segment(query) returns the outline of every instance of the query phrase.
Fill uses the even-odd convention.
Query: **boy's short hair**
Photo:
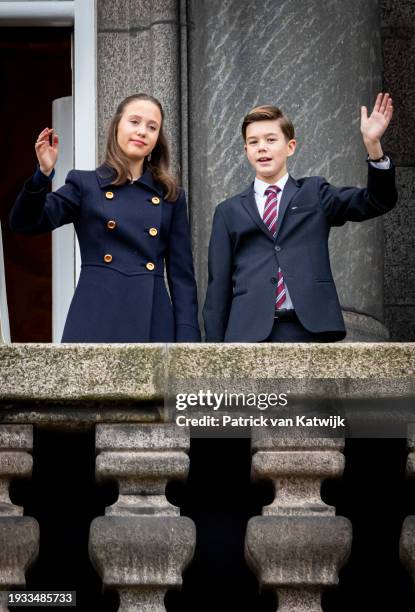
[[[246,141],[246,133],[248,125],[254,122],[269,120],[278,120],[280,126],[283,133],[287,140],[291,140],[295,138],[295,132],[294,127],[290,119],[284,114],[282,110],[277,107],[270,105],[263,105],[254,108],[245,116],[242,125],[242,133],[244,141]]]

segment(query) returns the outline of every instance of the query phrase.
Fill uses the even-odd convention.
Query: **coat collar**
[[[111,186],[113,181],[115,177],[115,172],[109,167],[104,164],[97,168],[95,172],[96,174],[99,185],[101,188],[105,188]],[[136,182],[163,197],[163,190],[162,186],[154,181],[152,174],[149,168],[146,169],[140,178]]]
[[[274,240],[271,234],[260,216],[256,202],[254,192],[254,183],[250,183],[252,184],[240,195],[242,204],[259,228],[270,240]],[[277,226],[277,232],[275,238],[276,240],[284,219],[285,214],[289,204],[299,187],[299,183],[290,175],[283,190],[279,210]]]

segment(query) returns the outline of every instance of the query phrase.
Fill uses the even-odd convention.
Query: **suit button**
[[[275,250],[276,252],[280,252],[281,251],[281,247],[279,246],[275,246]]]
[[[147,270],[152,271],[156,268],[155,267],[154,263],[150,262],[149,261],[146,265]]]
[[[113,199],[114,195],[113,192],[109,191],[107,191],[105,195],[106,198],[109,199]]]
[[[110,263],[111,262],[113,258],[111,254],[105,254],[104,256],[104,260],[106,263]]]
[[[278,283],[278,279],[275,277],[271,277],[270,281],[273,285],[277,285]]]
[[[153,205],[157,205],[160,204],[160,198],[155,196],[156,197],[153,197],[151,201]]]
[[[149,234],[154,237],[157,236],[158,232],[159,231],[155,228],[153,227],[149,229]]]
[[[115,220],[108,220],[107,224],[107,228],[111,230],[115,229],[116,225],[117,225]]]

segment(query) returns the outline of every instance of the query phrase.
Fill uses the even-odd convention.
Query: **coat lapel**
[[[246,210],[262,232],[271,240],[274,240],[270,232],[264,223],[258,211],[254,193],[254,188],[253,183],[241,194],[241,202]],[[290,176],[283,190],[281,201],[280,203],[277,224],[277,230],[275,238],[277,238],[288,207],[299,186],[296,180]]]
[[[283,190],[280,204],[279,209],[277,223],[277,229],[276,233],[275,240],[277,239],[285,216],[288,207],[293,197],[299,188],[298,182],[290,176]]]
[[[273,237],[264,223],[258,211],[258,208],[255,199],[254,193],[253,182],[241,195],[241,202],[245,209],[262,232],[271,240],[273,240]]]

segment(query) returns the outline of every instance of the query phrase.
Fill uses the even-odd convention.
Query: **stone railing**
[[[121,611],[164,612],[164,596],[170,587],[180,587],[183,569],[191,562],[196,540],[194,524],[166,499],[165,488],[169,480],[185,479],[189,468],[189,429],[172,424],[170,405],[164,398],[208,388],[217,392],[286,393],[291,397],[282,414],[287,417],[295,412],[342,411],[350,427],[359,427],[360,402],[365,400],[365,427],[379,425],[378,403],[387,401],[382,423],[404,428],[411,420],[411,399],[415,394],[415,344],[346,344],[330,345],[208,345],[0,345],[0,595],[0,610],[7,610],[7,590],[24,588],[24,574],[38,554],[39,524],[9,500],[9,483],[15,478],[31,476],[32,428],[55,424],[62,428],[96,427],[96,479],[111,480],[118,485],[118,499],[90,524],[89,554],[105,588],[119,591]],[[279,612],[321,612],[321,595],[326,586],[337,584],[338,572],[348,559],[352,540],[352,525],[321,500],[319,487],[324,479],[341,477],[344,467],[344,432],[333,437],[320,427],[309,430],[256,427],[252,428],[252,477],[274,482],[276,498],[248,523],[245,545],[246,560],[262,585],[277,591]],[[402,530],[401,559],[415,577],[415,517],[407,517]],[[409,434],[408,474],[414,475],[414,436]],[[405,409],[394,414],[393,402],[404,401]]]

